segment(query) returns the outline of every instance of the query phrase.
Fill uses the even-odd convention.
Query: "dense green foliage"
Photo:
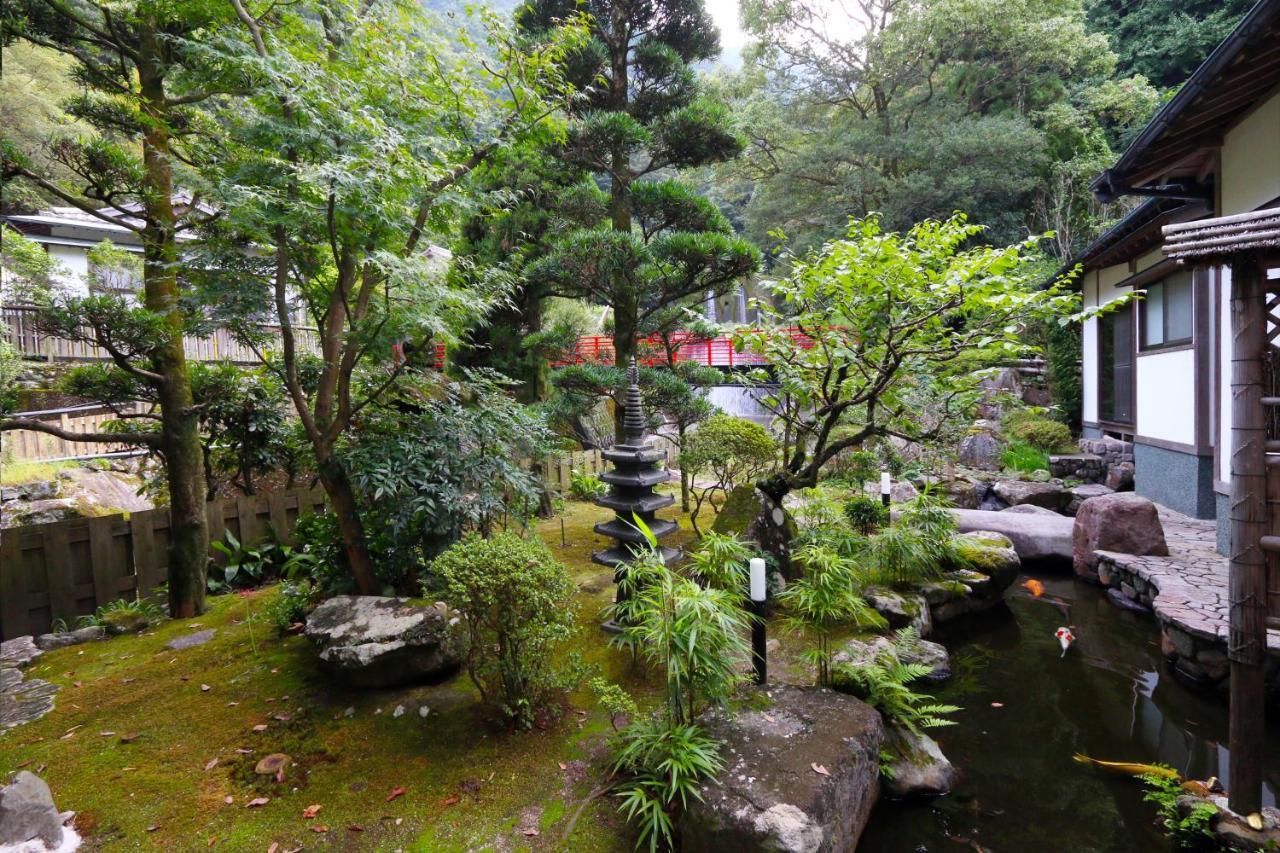
[[[1089,25],[1096,32],[1105,34],[1117,58],[1117,73],[1123,76],[1142,75],[1160,88],[1176,88],[1191,74],[1254,4],[1254,0],[1112,0],[1092,0],[1089,4]]]
[[[842,664],[836,667],[834,677],[839,689],[855,694],[878,710],[887,722],[914,734],[920,734],[922,729],[954,725],[955,721],[945,717],[961,709],[957,706],[933,701],[933,696],[916,692],[907,685],[929,674],[932,668],[928,664],[903,662],[902,658],[919,638],[910,627],[895,634],[892,647],[883,650],[871,661],[859,664]]]
[[[768,359],[772,370],[757,374],[759,381],[779,383],[761,399],[795,438],[795,450],[758,486],[778,502],[792,489],[816,485],[820,472],[842,452],[864,446],[871,439],[903,438],[924,441],[952,438],[969,417],[978,398],[981,370],[1035,351],[1022,332],[1035,321],[1066,322],[1079,302],[1060,282],[1044,287],[1036,274],[1035,239],[1001,249],[971,244],[983,231],[958,214],[947,220],[922,222],[904,233],[886,232],[877,219],[851,222],[846,236],[795,262],[791,275],[773,285],[780,308],[762,307],[763,316],[781,326],[792,323],[807,330],[805,341],[770,327],[738,333],[737,344]]]
[[[499,705],[507,719],[520,728],[530,728],[540,717],[557,711],[556,699],[571,685],[576,673],[557,663],[556,651],[571,636],[576,623],[575,584],[541,540],[503,532],[488,539],[469,534],[434,560],[431,568],[440,580],[447,603],[461,613],[467,636],[465,667],[484,700]]]
[[[1087,182],[1108,163],[1125,132],[1147,120],[1156,103],[1156,93],[1143,77],[1120,77],[1105,35],[1089,30],[1083,0],[983,0],[961,3],[944,0],[881,0],[835,7],[816,0],[752,0],[743,4],[744,24],[760,45],[748,54],[745,71],[723,83],[752,139],[740,164],[725,168],[729,179],[749,185],[741,191],[748,235],[776,247],[778,231],[808,248],[838,234],[846,219],[880,215],[889,229],[904,229],[914,222],[965,209],[1000,243],[1017,239],[1029,231],[1056,230],[1063,255],[1084,244],[1107,215],[1088,197]]]
[[[1022,417],[1010,423],[1007,419],[1002,425],[1003,432],[1012,439],[1026,444],[1047,454],[1067,451],[1071,449],[1072,443],[1071,431],[1066,424],[1043,416]]]

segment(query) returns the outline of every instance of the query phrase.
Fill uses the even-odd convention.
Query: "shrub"
[[[92,615],[80,617],[78,621],[79,627],[100,626],[113,634],[133,633],[158,623],[164,618],[164,611],[156,604],[135,598],[115,600],[98,608]]]
[[[1003,430],[1008,438],[1015,442],[1021,442],[1045,453],[1052,453],[1072,449],[1072,436],[1068,425],[1041,415],[1026,415],[1027,409],[1007,415],[1002,425]]]
[[[718,491],[725,496],[736,487],[752,480],[772,468],[776,460],[777,449],[774,439],[762,425],[746,419],[720,414],[707,419],[687,440],[679,458],[680,469],[691,479],[700,478],[709,485],[693,488],[695,503],[691,518],[696,531],[701,532],[697,525],[697,518],[703,503]]]
[[[748,562],[754,554],[751,548],[735,536],[708,531],[698,543],[691,554],[691,569],[696,578],[706,586],[724,590],[744,598],[748,590]]]
[[[487,539],[471,533],[437,557],[432,566],[443,586],[446,601],[461,613],[467,632],[466,670],[485,701],[497,704],[512,724],[528,729],[539,715],[553,711],[556,696],[572,685],[573,672],[555,662],[555,651],[573,632],[577,607],[573,599],[577,589],[566,570],[539,539],[523,539],[513,533],[502,533]]]
[[[818,685],[830,686],[831,638],[835,631],[846,624],[878,629],[886,626],[885,620],[859,595],[864,583],[854,561],[822,545],[808,545],[795,551],[795,559],[805,570],[805,575],[789,585],[780,597],[780,602],[787,612],[787,624],[793,631],[809,635],[815,645],[805,655],[815,666]]]
[[[318,590],[308,579],[298,581],[285,581],[279,585],[276,596],[267,603],[266,611],[272,622],[281,633],[288,632],[296,623],[304,622],[308,614],[318,601]]]
[[[863,535],[871,535],[879,530],[889,523],[890,515],[889,508],[885,506],[881,500],[863,495],[858,495],[845,502],[843,508],[844,514],[849,523],[855,531]]]
[[[1034,471],[1047,469],[1049,465],[1048,455],[1043,451],[1035,448],[1025,442],[1014,441],[1007,446],[1002,455],[1002,462],[1005,468],[1022,473],[1033,473]]]
[[[576,499],[586,501],[592,501],[608,493],[608,486],[597,476],[589,472],[571,471],[570,493]]]
[[[702,799],[698,787],[703,780],[713,778],[724,766],[718,754],[718,744],[699,727],[691,724],[669,725],[659,714],[644,720],[633,723],[615,735],[614,771],[627,777],[615,787],[615,795],[622,799],[621,809],[629,821],[640,829],[637,847],[648,847],[650,851],[674,848],[674,822],[686,807],[690,797]]]
[[[207,588],[212,593],[218,593],[230,588],[242,588],[254,586],[268,579],[280,576],[295,553],[292,547],[279,541],[274,529],[269,527],[267,536],[255,546],[246,546],[229,530],[224,531],[225,542],[212,541],[209,546],[226,557],[227,563],[221,570],[221,578],[217,577],[217,569],[212,566],[207,578]]]

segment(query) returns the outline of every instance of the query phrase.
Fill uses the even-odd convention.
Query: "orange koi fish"
[[[1045,590],[1044,586],[1039,580],[1032,578],[1024,582],[1021,586],[1029,591],[1033,596],[1038,598],[1042,596]]]

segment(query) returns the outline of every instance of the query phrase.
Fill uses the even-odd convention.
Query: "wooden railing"
[[[45,359],[52,361],[80,361],[109,360],[109,354],[95,344],[45,335],[38,330],[36,323],[36,309],[32,307],[7,305],[0,308],[0,332],[24,357]],[[187,336],[184,341],[187,358],[198,361],[227,361],[243,364],[258,363],[259,359],[251,348],[238,341],[226,330],[220,329],[205,337]],[[318,334],[313,327],[294,326],[295,341],[300,350],[319,353]],[[263,326],[279,339],[280,326]],[[270,349],[279,349],[279,344],[274,342]]]
[[[87,458],[135,450],[133,446],[120,443],[76,442],[48,434],[26,430],[0,431],[0,463],[42,461],[70,458]],[[27,418],[53,424],[68,432],[90,433],[102,431],[104,423],[117,419],[117,413],[99,406],[79,406],[67,408],[42,411],[15,413],[15,417]],[[143,404],[134,404],[123,409],[133,413],[144,410]]]
[[[679,332],[671,337],[674,343],[672,363],[693,362],[707,366],[732,368],[766,365],[766,357],[753,353],[736,351],[731,336],[725,335],[710,339]],[[615,352],[612,338],[605,334],[580,337],[570,350],[551,360],[551,366],[558,367],[587,363],[614,364]],[[662,341],[657,335],[639,339],[637,349],[637,362],[645,366],[665,366],[668,362]],[[789,328],[782,331],[803,344],[809,337],[797,329]]]

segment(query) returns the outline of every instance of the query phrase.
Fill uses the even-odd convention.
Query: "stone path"
[[[1226,644],[1228,636],[1228,559],[1216,552],[1216,522],[1209,520],[1195,519],[1160,506],[1158,510],[1170,556],[1137,556],[1105,551],[1096,551],[1101,561],[1112,564],[1141,578],[1157,590],[1151,605],[1158,619],[1175,625],[1194,637]],[[1268,634],[1268,649],[1271,654],[1280,654],[1280,631],[1270,630]]]

